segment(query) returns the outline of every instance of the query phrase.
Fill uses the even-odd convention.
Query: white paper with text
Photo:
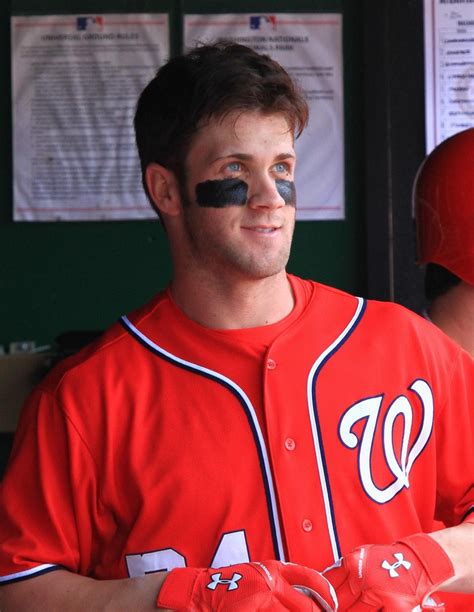
[[[424,0],[425,60],[425,107],[426,129],[426,153],[430,152],[445,139],[460,131],[474,126],[474,0]]]
[[[139,93],[169,56],[169,39],[168,18],[167,14],[105,14],[99,15],[14,16],[11,20],[12,44],[13,160],[14,219],[25,221],[56,221],[124,219],[141,219],[155,216],[143,192],[133,129],[133,117]]]

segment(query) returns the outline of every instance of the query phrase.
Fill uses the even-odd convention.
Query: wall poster
[[[460,131],[474,126],[474,0],[424,0],[425,60],[425,106],[426,128],[426,153],[430,153],[442,141]]]
[[[103,14],[105,15],[15,16],[11,19],[12,70],[14,201],[14,221],[81,221],[120,219],[142,219],[156,216],[147,201],[142,188],[139,162],[133,133],[133,116],[138,95],[169,55],[168,14]]]

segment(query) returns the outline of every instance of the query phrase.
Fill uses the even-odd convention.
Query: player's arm
[[[163,611],[212,610],[237,610],[267,609],[276,612],[316,612],[323,610],[332,611],[336,605],[335,595],[329,582],[317,571],[302,566],[271,561],[245,563],[218,569],[206,568],[182,568],[137,578],[98,581],[62,570],[53,571],[31,579],[5,585],[0,588],[0,609],[4,612],[26,612],[33,609],[40,611],[66,610],[70,612],[95,611],[134,611],[145,612],[159,609]]]
[[[432,609],[433,604],[430,600],[430,595],[436,591],[474,592],[474,524],[467,522],[460,525],[430,534],[415,534],[388,545],[372,545],[360,546],[343,557],[339,563],[323,572],[336,590],[340,609],[346,610],[358,609],[360,605],[365,609],[389,609],[394,612],[410,611],[420,605],[424,609]]]
[[[444,584],[440,585],[440,590],[444,591],[457,592],[474,593],[474,515],[471,514],[471,519],[457,526],[439,530],[429,535],[441,546],[452,562],[454,569],[454,574],[453,578],[446,580]]]
[[[152,574],[144,577],[115,580],[96,580],[82,576],[63,570],[56,570],[34,578],[4,585],[0,587],[0,608],[2,612],[44,611],[68,610],[68,612],[99,611],[135,610],[143,612],[157,610],[156,601],[159,590],[167,574],[163,573]]]

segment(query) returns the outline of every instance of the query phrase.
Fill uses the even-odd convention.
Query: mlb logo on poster
[[[256,30],[269,29],[276,29],[277,23],[277,19],[276,15],[256,15],[254,16],[250,16],[250,22],[249,20],[250,29]]]
[[[90,17],[92,16],[83,16],[77,17],[76,26],[77,31],[102,31],[104,24],[104,17],[102,16]]]

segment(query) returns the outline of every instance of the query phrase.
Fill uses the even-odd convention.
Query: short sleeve
[[[54,396],[39,388],[32,394],[23,410],[6,473],[0,487],[0,584],[32,577],[59,568],[65,568],[76,573],[86,574],[93,551],[93,516],[96,511],[97,487],[93,460],[84,443],[58,404]]]

